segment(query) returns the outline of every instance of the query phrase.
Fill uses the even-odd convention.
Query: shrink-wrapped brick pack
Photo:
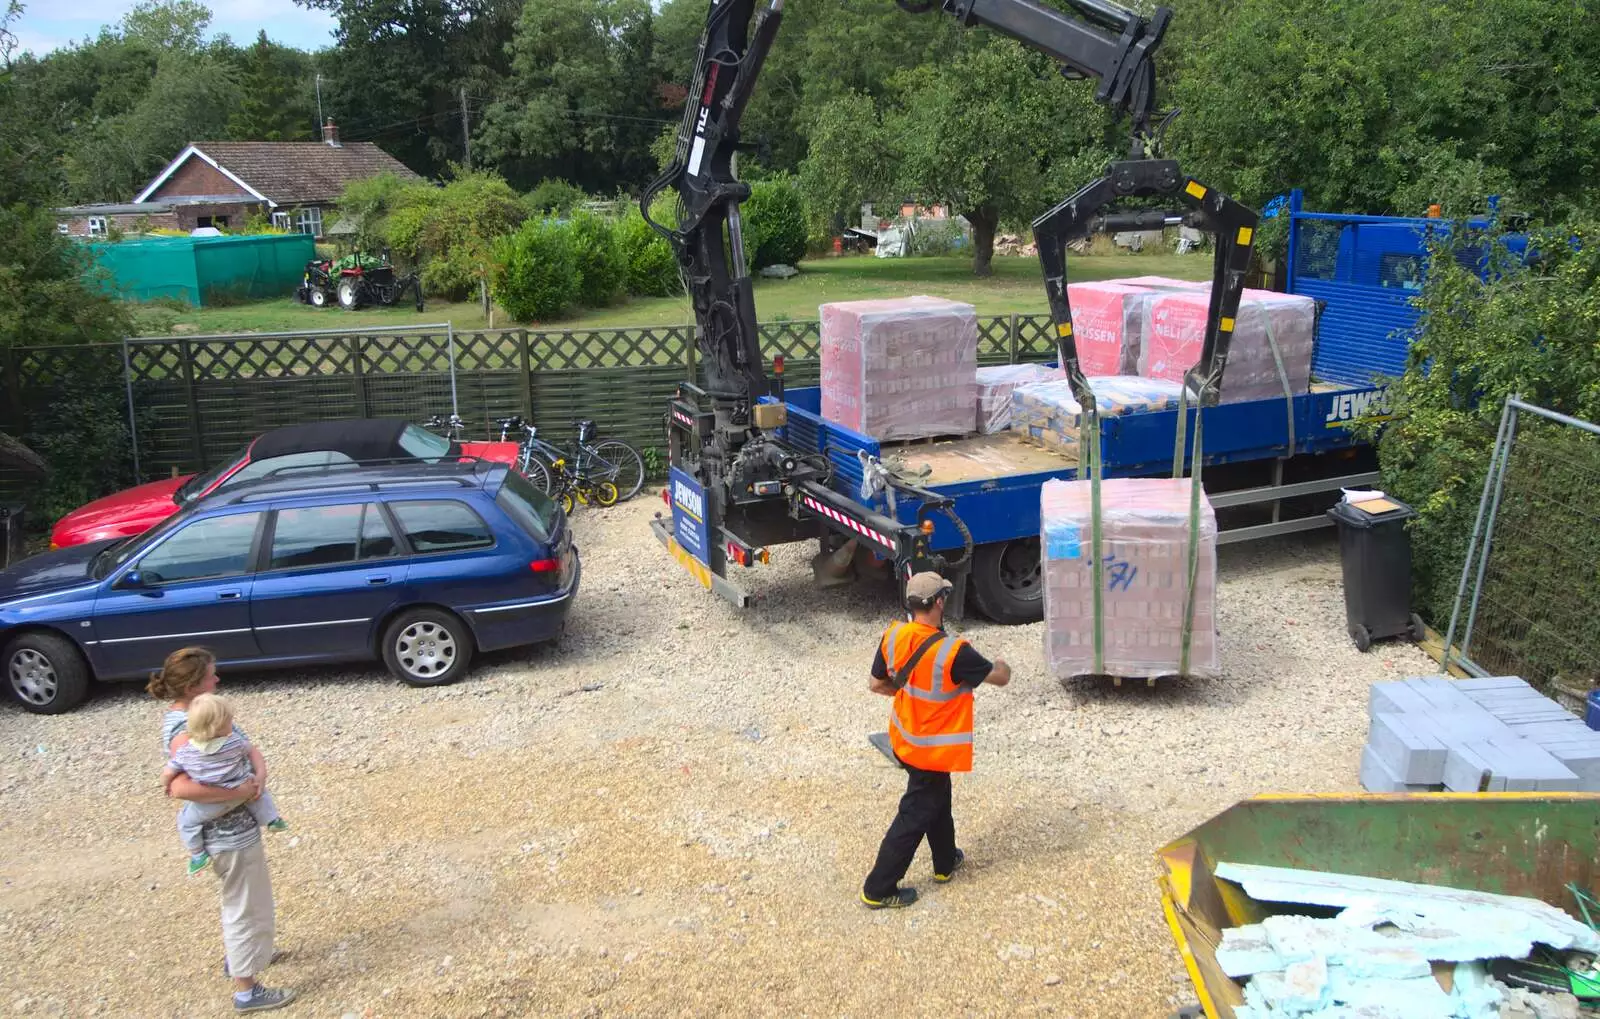
[[[1023,386],[1013,392],[1012,429],[1024,440],[1062,454],[1074,460],[1078,460],[1081,408],[1068,380],[1059,380]],[[1097,412],[1102,419],[1137,412],[1176,409],[1182,389],[1180,383],[1134,376],[1100,376],[1087,379],[1096,397]]]
[[[1276,340],[1292,394],[1304,393],[1309,385],[1315,333],[1315,307],[1310,297],[1247,289],[1241,299],[1219,398],[1222,403],[1283,397],[1285,393],[1269,338]],[[1209,304],[1209,289],[1188,291],[1172,290],[1157,293],[1147,301],[1138,375],[1179,381],[1198,361],[1203,343]]]
[[[826,418],[883,441],[970,434],[976,416],[977,320],[973,305],[929,297],[916,297],[832,303],[821,305],[821,414]]]
[[[1180,671],[1190,536],[1190,479],[1105,479],[1101,483],[1103,674],[1134,678],[1174,674]],[[1090,481],[1046,481],[1041,492],[1041,530],[1047,663],[1058,678],[1096,673]],[[1218,668],[1216,629],[1216,520],[1203,491],[1200,500],[1195,600],[1187,675],[1215,675]]]
[[[983,435],[1006,431],[1010,426],[1013,415],[1013,394],[1019,387],[1064,378],[1062,370],[1038,364],[1017,364],[982,367],[977,370],[977,431]]]
[[[1092,376],[1137,375],[1146,305],[1157,291],[1145,287],[1128,285],[1126,281],[1116,280],[1068,284],[1068,296],[1072,313],[1073,336],[1083,374]]]
[[[1209,293],[1210,281],[1190,281],[1155,275],[1147,275],[1136,277],[1121,278],[1114,281],[1123,285],[1163,290],[1200,291]]]

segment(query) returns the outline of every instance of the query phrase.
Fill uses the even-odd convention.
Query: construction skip
[[[1535,793],[1259,796],[1239,803],[1159,850],[1159,888],[1167,922],[1208,1019],[1262,1019],[1295,1016],[1379,1019],[1579,1019],[1580,1005],[1600,1002],[1596,893],[1600,890],[1600,793]]]

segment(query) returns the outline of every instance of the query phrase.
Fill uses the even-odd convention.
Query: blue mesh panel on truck
[[[1319,322],[1317,349],[1313,363],[1313,377],[1323,381],[1371,386],[1379,375],[1397,376],[1404,370],[1408,347],[1419,313],[1411,303],[1421,280],[1425,252],[1423,231],[1411,223],[1379,224],[1329,219],[1297,219],[1294,292],[1325,302]]]

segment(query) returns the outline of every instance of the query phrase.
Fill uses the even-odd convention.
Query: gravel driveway
[[[969,867],[950,886],[933,885],[925,849],[908,877],[925,896],[912,909],[869,913],[855,899],[904,780],[863,738],[886,726],[888,703],[865,688],[872,647],[894,607],[886,590],[813,590],[804,546],[778,550],[773,565],[744,575],[766,603],[743,613],[702,592],[656,544],[644,523],[660,503],[647,493],[628,505],[576,515],[586,584],[561,648],[492,655],[454,688],[411,691],[375,669],[223,678],[271,769],[273,790],[293,832],[266,836],[278,901],[279,945],[293,953],[269,974],[303,995],[284,1015],[346,1017],[688,1015],[876,1016],[880,1014],[1159,1017],[1193,998],[1156,897],[1154,849],[1237,800],[1262,791],[1355,791],[1368,682],[1435,670],[1421,651],[1395,643],[1359,655],[1345,636],[1336,548],[1325,534],[1221,552],[1222,681],[1064,687],[1043,673],[1041,628],[963,624],[980,649],[1013,662],[1014,683],[978,694],[976,772],[956,779],[955,815]],[[159,795],[158,705],[129,685],[105,690],[72,715],[43,719],[0,704],[0,1015],[207,1017],[231,1014],[222,978],[215,877],[185,878],[170,804]]]

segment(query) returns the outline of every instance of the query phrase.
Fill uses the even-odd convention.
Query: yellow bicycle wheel
[[[569,491],[560,493],[560,504],[562,509],[565,514],[570,515],[575,511],[575,502],[573,494]]]
[[[608,507],[617,503],[619,499],[619,492],[616,485],[610,482],[602,482],[595,486],[594,491],[596,502],[603,507]]]

